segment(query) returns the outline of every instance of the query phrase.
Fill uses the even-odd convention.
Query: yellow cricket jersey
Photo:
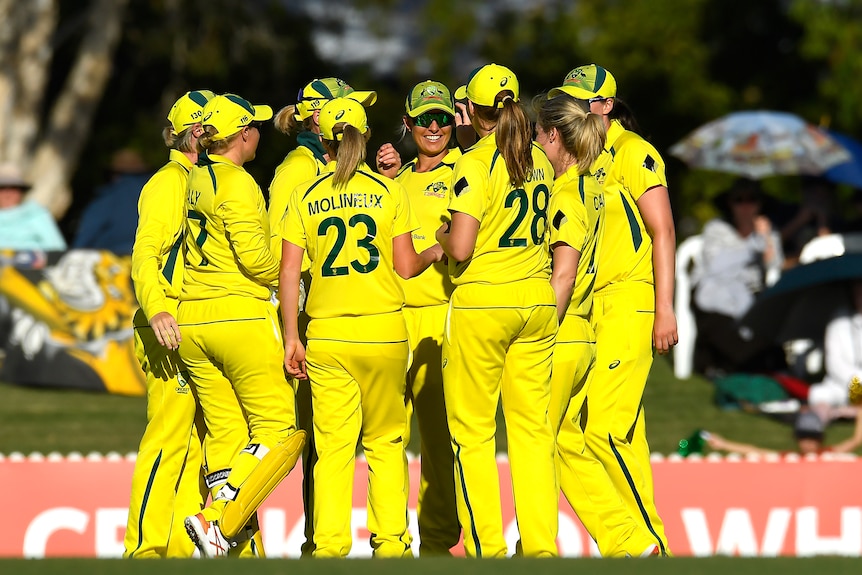
[[[152,176],[142,190],[138,202],[139,219],[131,259],[131,274],[138,303],[148,320],[160,312],[169,311],[175,313],[176,303],[168,304],[167,299],[176,300],[179,296],[182,284],[183,266],[182,240],[185,216],[183,209],[187,184],[193,163],[180,151],[171,150],[168,163]]]
[[[271,231],[273,235],[272,242],[272,252],[275,259],[280,259],[281,253],[281,238],[277,232],[286,211],[291,194],[296,187],[317,177],[325,170],[327,162],[324,156],[324,150],[318,136],[312,132],[301,132],[297,137],[298,146],[287,155],[281,164],[277,167],[269,189],[269,205],[268,212]]]
[[[436,230],[449,219],[448,204],[451,191],[454,164],[461,155],[460,149],[452,149],[437,166],[425,172],[416,172],[416,159],[402,167],[395,179],[406,188],[412,211],[416,216],[420,226],[412,235],[415,249],[420,252],[436,244]],[[409,307],[422,307],[447,303],[454,287],[451,282],[446,266],[442,261],[431,266],[417,277],[406,280],[400,278],[405,296],[405,305]]]
[[[573,293],[566,315],[578,316],[589,321],[592,308],[593,290],[596,277],[598,258],[604,230],[604,201],[602,187],[591,173],[580,175],[575,165],[555,180],[553,194],[551,198],[549,214],[551,219],[550,238],[551,245],[561,242],[579,251],[580,255]]]
[[[264,198],[259,186],[248,172],[225,157],[212,154],[193,168],[190,176],[185,206],[186,210],[185,231],[186,265],[181,301],[207,299],[233,295],[241,295],[269,300],[271,285],[277,281],[279,264],[270,251],[270,231]]]
[[[646,191],[657,186],[667,186],[664,162],[654,147],[638,135],[624,129],[618,121],[613,121],[608,131],[605,149],[591,168],[599,183],[603,185],[606,218],[604,237],[600,252],[595,289],[600,290],[613,283],[624,281],[640,281],[654,284],[652,256],[652,241],[644,225],[637,202]]]
[[[533,170],[521,188],[513,188],[503,157],[497,149],[495,133],[491,133],[478,141],[455,163],[453,192],[450,196],[449,211],[466,213],[480,222],[475,249],[471,258],[463,262],[449,262],[449,271],[455,286],[470,283],[501,284],[531,278],[550,279],[550,266],[548,228],[548,210],[554,174],[553,169],[542,148],[536,144],[532,145]]]
[[[418,229],[419,225],[412,213],[404,186],[372,172],[363,164],[345,188],[334,189],[333,173],[337,164],[333,160],[327,167],[327,171],[308,185],[303,184],[292,193],[286,214],[279,231],[282,238],[306,250],[311,262],[312,282],[305,309],[312,319],[334,318],[400,312],[404,302],[404,295],[393,265],[393,238]]]

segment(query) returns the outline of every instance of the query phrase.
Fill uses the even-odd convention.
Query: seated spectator
[[[847,221],[844,228],[844,233],[862,233],[862,189],[853,189],[853,194],[850,201],[850,208],[848,211]]]
[[[851,437],[830,446],[824,446],[825,423],[815,412],[808,410],[800,411],[795,420],[793,432],[797,445],[797,452],[801,454],[842,453],[854,452],[862,443],[862,409],[855,408],[855,427]],[[745,443],[731,441],[713,432],[705,432],[704,437],[707,444],[713,449],[746,455],[750,454],[765,455],[781,454],[778,451]]]
[[[862,379],[862,280],[857,280],[849,286],[851,306],[840,308],[827,325],[824,343],[825,369],[825,378],[819,383],[811,386],[808,395],[808,403],[823,416],[828,408],[836,408],[848,405],[848,387],[854,376]]]
[[[110,182],[96,190],[95,198],[83,212],[72,247],[79,248],[104,249],[119,255],[131,254],[138,218],[137,206],[140,193],[150,176],[150,170],[136,151],[129,149],[123,149],[114,154],[111,165],[112,178]]]
[[[834,184],[823,178],[817,177],[804,177],[802,188],[802,199],[796,212],[789,220],[780,227],[780,232],[782,244],[785,254],[784,269],[797,265],[800,253],[805,244],[815,237],[843,231],[843,224],[838,213]]]
[[[0,166],[0,249],[27,250],[61,251],[66,249],[66,243],[51,213],[43,206],[32,200],[25,200],[25,193],[31,187],[24,179],[19,169],[15,165],[5,164]]]
[[[771,221],[761,213],[764,197],[758,182],[740,178],[719,200],[726,216],[708,221],[702,232],[704,245],[701,266],[694,280],[693,309],[697,326],[694,365],[696,371],[711,376],[740,371],[760,371],[777,368],[771,360],[780,356],[780,349],[771,349],[771,342],[761,341],[740,333],[737,322],[753,304],[755,296],[767,285],[767,277],[776,280],[782,266],[783,256],[779,234],[772,229]],[[770,353],[763,355],[769,349]]]

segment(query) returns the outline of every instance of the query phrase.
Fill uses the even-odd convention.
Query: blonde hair
[[[178,134],[174,132],[172,126],[168,126],[163,129],[162,134],[166,147],[186,153],[196,153],[193,131],[191,128],[187,128]]]
[[[344,187],[348,184],[366,158],[366,145],[371,135],[370,128],[363,134],[355,127],[342,121],[333,127],[333,136],[343,135],[341,140],[322,140],[323,144],[332,159],[337,159],[336,167],[333,177],[333,182],[336,189]]]
[[[201,153],[205,151],[211,154],[220,154],[229,149],[234,140],[243,132],[241,130],[222,140],[212,140],[219,133],[213,125],[203,125],[203,133],[198,140],[198,152]]]
[[[473,103],[475,116],[483,129],[495,131],[497,147],[503,157],[510,179],[510,183],[517,188],[523,185],[533,168],[532,148],[532,130],[529,118],[522,105],[515,101],[513,92],[505,90],[497,94],[494,107],[483,106]],[[502,102],[502,108],[495,107]]]
[[[606,132],[602,117],[589,111],[589,102],[569,97],[557,97],[548,99],[546,95],[539,95],[534,100],[534,105],[537,115],[537,123],[546,131],[554,127],[560,135],[563,148],[577,160],[579,174],[587,173],[604,148],[606,137]]]
[[[301,125],[303,130],[311,130],[313,123],[313,117],[309,116],[300,122],[296,117],[297,111],[296,105],[287,105],[280,109],[275,115],[273,119],[273,123],[276,129],[284,134],[289,135],[294,132],[299,131]]]

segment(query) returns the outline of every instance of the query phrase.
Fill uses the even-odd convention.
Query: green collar
[[[310,131],[302,131],[297,136],[297,141],[298,145],[305,146],[312,152],[314,156],[320,163],[325,165],[327,162],[325,158],[325,150],[318,135]]]

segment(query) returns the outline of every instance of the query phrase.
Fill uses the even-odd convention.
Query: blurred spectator
[[[693,309],[697,326],[694,366],[695,370],[710,377],[738,371],[761,371],[775,368],[770,358],[780,356],[780,349],[770,350],[776,352],[762,355],[771,346],[770,342],[756,340],[739,333],[737,322],[754,302],[755,295],[777,279],[784,261],[779,234],[772,229],[771,221],[761,213],[764,197],[759,182],[740,178],[717,201],[725,216],[707,222],[702,232],[704,244],[701,265],[694,280]]]
[[[837,212],[837,205],[834,184],[823,178],[809,176],[802,179],[802,199],[797,211],[789,220],[781,226],[781,238],[785,254],[784,268],[788,268],[797,265],[799,255],[805,244],[815,237],[843,231],[841,219]]]
[[[828,408],[842,407],[848,405],[848,387],[853,377],[862,378],[862,280],[857,280],[849,286],[851,305],[840,309],[827,325],[824,343],[825,367],[825,376],[822,382],[811,386],[808,395],[808,403],[823,416]]]
[[[5,164],[0,166],[0,249],[27,250],[66,250],[66,244],[53,217],[45,207],[32,200],[25,201],[25,193],[31,187],[23,178],[21,171],[15,165]]]
[[[815,412],[807,410],[800,411],[795,419],[793,432],[797,445],[797,452],[801,454],[844,453],[852,452],[862,445],[862,409],[855,408],[855,427],[851,437],[831,446],[824,446],[825,423]],[[705,442],[713,449],[747,455],[752,454],[766,455],[780,454],[780,452],[750,444],[732,441],[712,432],[705,432]]]
[[[73,248],[87,248],[108,250],[119,255],[131,254],[137,223],[137,203],[141,191],[151,175],[149,167],[145,164],[138,152],[130,149],[121,149],[113,155],[111,166],[111,182],[96,190],[95,198],[84,211],[73,244]]]
[[[853,194],[851,200],[850,207],[845,226],[843,231],[847,233],[862,233],[862,189],[853,189]]]

